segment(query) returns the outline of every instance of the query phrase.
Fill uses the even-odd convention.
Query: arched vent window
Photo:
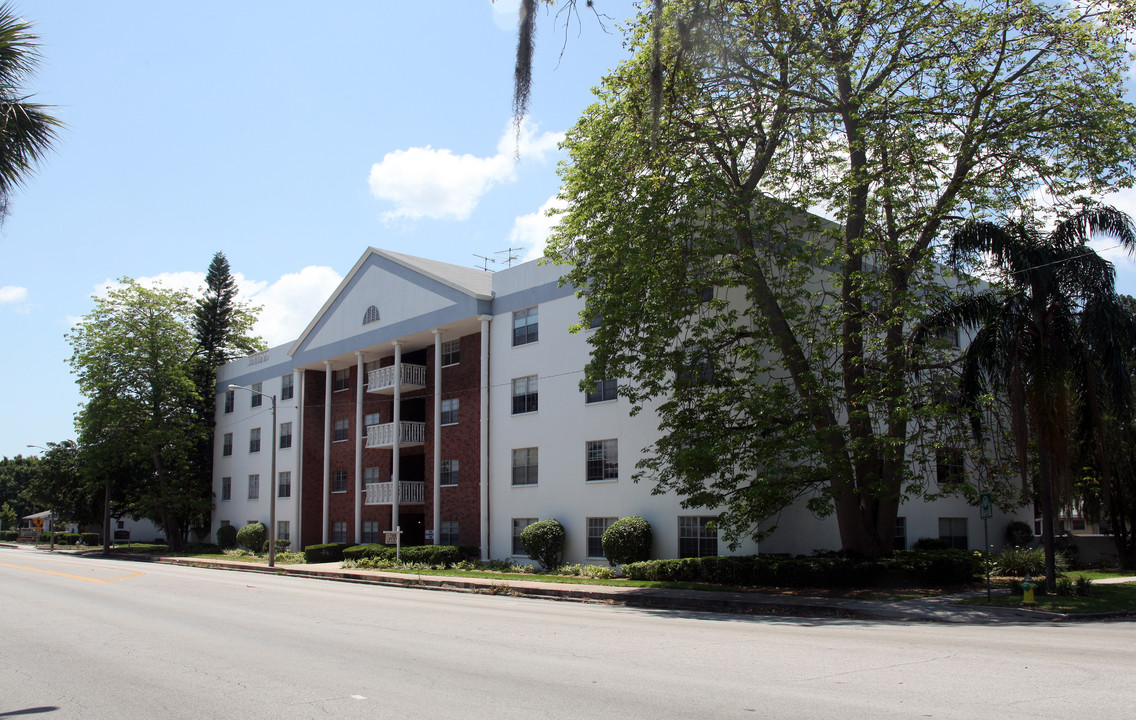
[[[380,316],[379,311],[376,306],[372,305],[366,309],[363,321],[364,325],[376,322],[380,320]]]

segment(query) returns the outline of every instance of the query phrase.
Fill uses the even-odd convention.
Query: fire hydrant
[[[1034,593],[1036,584],[1034,582],[1030,574],[1028,571],[1022,584],[1023,594],[1023,605],[1034,605],[1035,603]]]

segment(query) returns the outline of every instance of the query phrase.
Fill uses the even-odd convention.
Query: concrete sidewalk
[[[413,574],[361,569],[343,569],[338,562],[304,565],[277,565],[274,569],[258,564],[195,558],[155,558],[162,563],[246,572],[266,573],[399,587],[574,601],[673,611],[721,612],[800,617],[830,617],[911,622],[934,622],[980,624],[1007,624],[1111,619],[1136,617],[1136,613],[1072,616],[1025,608],[1005,608],[959,605],[958,601],[966,597],[985,596],[985,591],[954,595],[944,595],[892,602],[841,598],[822,598],[749,592],[691,590],[560,583],[529,580],[501,580]]]

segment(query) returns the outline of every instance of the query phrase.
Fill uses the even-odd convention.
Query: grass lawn
[[[1122,612],[1127,611],[1136,611],[1136,582],[1111,585],[1092,585],[1087,596],[1039,595],[1035,597],[1036,602],[1035,609],[1065,614]],[[1022,607],[1022,595],[1010,595],[1006,590],[997,591],[988,602],[985,596],[965,599],[960,604],[984,606],[1009,607]]]

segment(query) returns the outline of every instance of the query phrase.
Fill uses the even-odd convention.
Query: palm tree
[[[33,75],[39,60],[38,37],[31,32],[31,24],[20,18],[11,4],[5,3],[0,6],[0,223],[6,215],[12,192],[24,182],[52,144],[62,123],[47,113],[48,107],[30,102],[23,89],[24,82]]]
[[[1027,496],[1030,440],[1035,441],[1048,590],[1056,591],[1054,532],[1055,489],[1066,495],[1071,486],[1070,449],[1072,412],[1082,412],[1100,432],[1102,398],[1130,398],[1129,375],[1124,362],[1136,345],[1136,320],[1124,307],[1115,291],[1115,268],[1086,244],[1092,236],[1110,236],[1131,253],[1136,250],[1136,227],[1127,215],[1109,206],[1093,206],[1071,215],[1047,235],[1028,224],[1010,221],[1000,225],[987,222],[969,222],[952,236],[950,256],[955,265],[984,260],[1001,281],[984,290],[949,304],[928,316],[912,335],[917,344],[935,329],[956,326],[975,332],[962,356],[961,397],[962,406],[973,409],[981,395],[991,390],[1008,398],[1010,425],[1023,485],[1023,498]],[[981,439],[980,415],[972,413],[974,434]],[[1114,409],[1127,413],[1126,402]]]

